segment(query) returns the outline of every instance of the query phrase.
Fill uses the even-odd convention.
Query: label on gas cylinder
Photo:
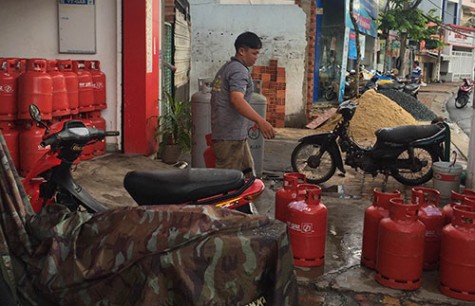
[[[426,230],[425,233],[425,237],[432,238],[440,238],[440,231],[434,230]]]
[[[290,222],[287,222],[288,228],[291,230],[298,231],[304,233],[309,233],[314,232],[312,223],[304,223],[298,224]]]
[[[439,208],[438,208],[434,206],[431,205],[423,207],[420,209],[423,210],[427,216],[442,216],[442,213]]]
[[[311,211],[310,206],[309,208],[306,202],[302,200],[303,201],[296,201],[292,202],[287,206],[290,208],[297,210],[301,212],[306,211]]]
[[[13,87],[12,87],[8,85],[4,85],[0,84],[0,92],[11,93],[15,92],[14,91]]]

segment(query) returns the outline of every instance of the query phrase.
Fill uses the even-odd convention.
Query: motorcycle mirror
[[[30,104],[29,109],[29,113],[31,118],[35,121],[39,123],[42,119],[41,118],[41,113],[38,107],[34,104]]]
[[[40,109],[34,104],[30,104],[29,109],[29,113],[31,118],[36,122],[42,126],[46,128],[48,128],[46,124],[42,121]]]

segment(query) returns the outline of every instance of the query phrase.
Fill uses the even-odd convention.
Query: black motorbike
[[[357,106],[355,102],[348,100],[340,104],[337,112],[341,114],[342,118],[333,131],[308,136],[299,140],[300,144],[296,146],[291,155],[291,163],[294,171],[305,174],[308,182],[318,184],[329,180],[334,174],[337,168],[343,173],[345,173],[341,151],[346,153],[345,164],[356,169],[360,169],[375,176],[379,173],[385,174],[386,178],[391,175],[402,184],[412,186],[423,184],[432,178],[432,164],[437,161],[446,159],[446,148],[450,143],[450,131],[447,125],[442,122],[426,125],[411,125],[380,129],[375,132],[377,140],[374,146],[370,148],[363,148],[353,141],[348,134],[348,128]]]

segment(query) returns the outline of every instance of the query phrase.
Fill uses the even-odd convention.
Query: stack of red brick
[[[274,59],[269,61],[269,66],[253,66],[252,75],[253,80],[261,80],[261,94],[265,96],[267,101],[266,118],[274,127],[281,128],[285,127],[285,108],[286,88],[285,67],[278,67],[278,61]]]

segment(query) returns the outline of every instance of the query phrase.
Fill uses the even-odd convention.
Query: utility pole
[[[466,184],[465,185],[466,189],[474,189],[475,187],[475,154],[474,156],[475,148],[475,94],[473,94],[472,103],[472,110],[471,123],[469,143],[468,157],[467,172]]]

